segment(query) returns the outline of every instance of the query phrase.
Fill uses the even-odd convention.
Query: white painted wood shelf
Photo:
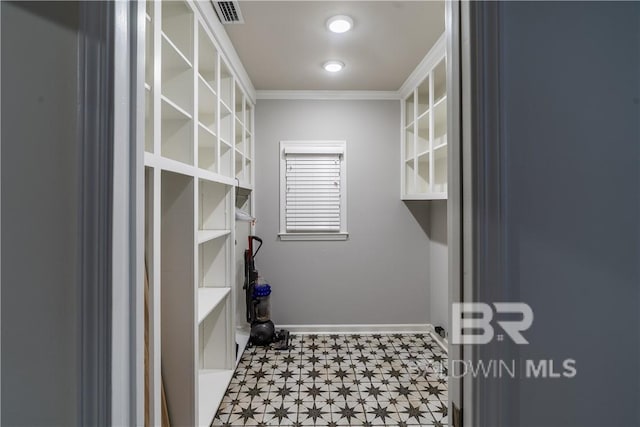
[[[198,324],[200,324],[218,305],[225,302],[225,298],[230,294],[230,288],[208,288],[202,287],[197,290],[198,308],[197,312],[198,314]]]
[[[233,375],[234,369],[225,370],[204,369],[198,371],[198,421],[197,425],[206,427],[210,425],[224,396],[224,394]]]
[[[231,234],[231,230],[198,230],[198,243],[200,244],[222,237],[227,236]]]
[[[237,182],[235,179],[206,170],[197,168],[192,165],[169,158],[158,156],[151,152],[144,152],[144,162],[145,166],[152,167],[188,176],[196,176],[201,179],[215,183],[219,183],[227,185],[233,185]]]

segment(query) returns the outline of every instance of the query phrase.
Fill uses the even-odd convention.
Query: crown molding
[[[433,68],[446,52],[446,31],[439,38],[434,45],[412,73],[409,76],[398,91],[401,99],[405,99],[421,82],[425,77],[429,71]]]
[[[400,100],[401,98],[398,91],[361,91],[339,90],[335,91],[323,90],[258,90],[256,93],[256,99],[275,100]]]

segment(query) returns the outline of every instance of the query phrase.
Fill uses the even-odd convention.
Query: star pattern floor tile
[[[358,334],[302,335],[293,335],[290,350],[282,351],[259,347],[249,347],[245,351],[212,424],[214,426],[316,426],[320,427],[347,426],[421,426],[442,427],[448,425],[447,402],[447,353],[441,349],[429,334]]]

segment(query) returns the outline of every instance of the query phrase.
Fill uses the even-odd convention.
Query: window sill
[[[337,233],[279,233],[278,235],[281,241],[343,241],[348,240],[349,234],[345,232],[341,232]]]

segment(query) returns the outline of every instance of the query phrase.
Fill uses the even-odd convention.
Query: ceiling
[[[240,7],[245,23],[224,26],[256,90],[361,90],[396,91],[425,56],[444,30],[444,1],[355,1],[349,2],[327,1],[240,1]],[[328,18],[341,14],[349,15],[354,21],[353,30],[343,34],[335,34],[328,31],[325,24]],[[332,59],[340,60],[346,64],[345,68],[340,73],[328,73],[321,67],[324,62]]]

